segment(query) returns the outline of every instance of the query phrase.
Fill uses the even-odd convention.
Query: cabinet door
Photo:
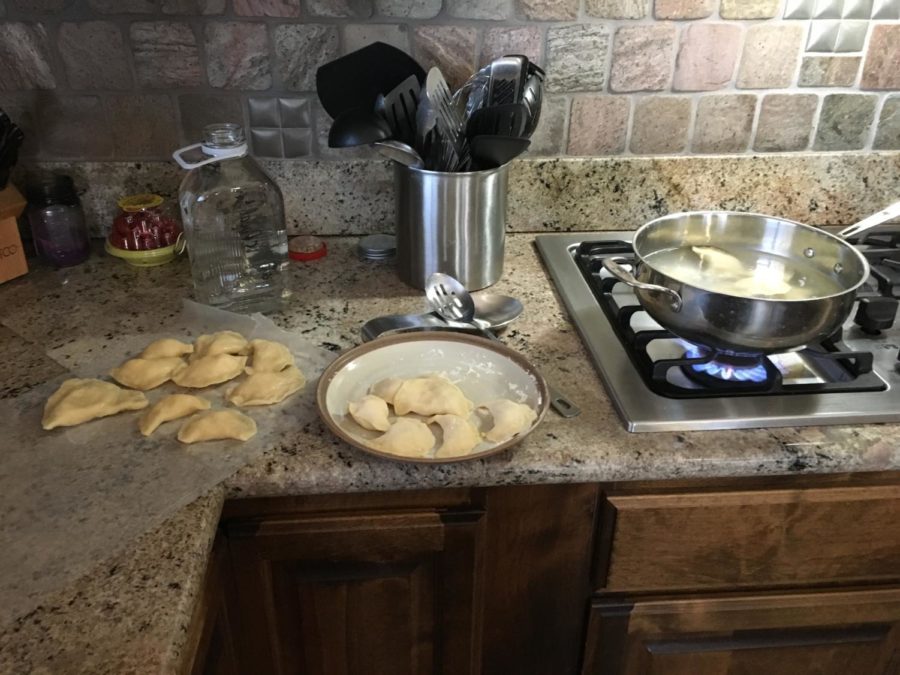
[[[795,675],[811,673],[818,675],[898,675],[900,664],[900,588],[857,591],[656,600],[643,600],[632,604],[621,601],[596,601],[591,609],[583,669],[584,675]]]
[[[240,610],[239,659],[245,672],[351,675],[358,673],[393,675],[454,674],[477,673],[480,658],[481,558],[484,519],[481,511],[444,513],[423,511],[349,514],[315,514],[230,524],[228,530]]]

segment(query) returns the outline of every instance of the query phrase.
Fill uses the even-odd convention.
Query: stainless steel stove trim
[[[634,232],[613,232],[537,235],[535,242],[558,292],[590,353],[608,394],[628,430],[632,432],[710,430],[894,422],[900,421],[900,375],[892,368],[878,368],[888,358],[876,352],[876,371],[888,384],[888,391],[822,395],[810,394],[734,397],[718,399],[670,399],[651,392],[636,373],[629,357],[575,262],[571,252],[583,241],[610,240],[630,241]],[[895,344],[890,360],[894,359],[897,348]]]

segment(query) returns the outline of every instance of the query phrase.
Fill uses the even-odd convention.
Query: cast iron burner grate
[[[696,355],[687,353],[678,358],[655,359],[647,348],[656,340],[682,340],[666,329],[634,330],[631,318],[645,310],[638,304],[619,304],[612,291],[619,281],[614,278],[601,276],[601,260],[612,255],[634,259],[631,243],[620,241],[581,242],[574,257],[579,268],[642,380],[655,393],[672,398],[718,398],[726,396],[748,396],[817,393],[835,393],[885,390],[887,385],[872,371],[873,357],[871,352],[850,351],[841,341],[841,331],[826,339],[799,352],[804,361],[812,365],[824,382],[785,382],[781,371],[769,357],[763,357],[759,363],[766,374],[761,382],[722,379],[706,373],[697,372],[695,367],[709,364],[722,355],[697,345]],[[683,383],[673,375],[676,370],[684,373]]]

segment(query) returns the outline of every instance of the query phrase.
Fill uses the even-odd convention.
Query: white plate
[[[361,345],[343,354],[328,367],[319,381],[317,399],[320,415],[333,432],[347,442],[371,454],[406,462],[439,463],[476,459],[500,452],[520,441],[537,426],[546,411],[549,399],[545,382],[537,369],[521,355],[499,343],[478,337],[455,333],[439,333],[392,335]],[[500,444],[483,441],[470,454],[448,458],[416,458],[402,457],[379,451],[365,445],[364,440],[376,438],[380,433],[362,429],[348,415],[348,403],[363,397],[374,383],[389,377],[404,379],[437,373],[453,381],[476,406],[502,397],[530,405],[538,417],[529,429]],[[437,448],[441,441],[439,429],[433,425],[438,437]]]

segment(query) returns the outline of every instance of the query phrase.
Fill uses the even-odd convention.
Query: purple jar
[[[45,261],[58,267],[66,267],[83,263],[90,255],[90,243],[83,212],[71,177],[63,175],[55,175],[28,185],[26,192],[28,203],[28,219],[37,253]]]

